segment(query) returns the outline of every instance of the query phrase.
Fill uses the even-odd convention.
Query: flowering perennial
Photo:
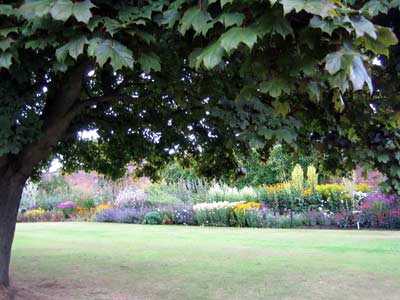
[[[25,215],[29,216],[32,215],[32,216],[34,215],[38,215],[44,213],[45,211],[46,210],[40,208],[38,209],[31,210],[26,212]]]
[[[397,205],[396,200],[396,195],[386,195],[382,193],[376,192],[377,193],[373,193],[366,197],[363,202],[364,205],[371,205],[374,203],[384,203],[389,208]]]
[[[77,204],[74,202],[70,201],[66,201],[61,203],[56,206],[56,209],[69,209],[77,207]]]
[[[212,210],[221,209],[232,208],[239,204],[244,203],[244,201],[237,202],[233,202],[224,201],[220,202],[204,203],[200,203],[193,206],[194,211],[207,210]]]
[[[254,202],[249,202],[245,203],[237,204],[234,208],[234,212],[235,214],[240,213],[247,213],[245,212],[249,209],[260,209],[261,205],[260,203]]]
[[[118,207],[125,208],[130,208],[140,206],[148,199],[148,195],[142,190],[138,189],[135,187],[128,187],[120,191],[115,201],[115,205]]]

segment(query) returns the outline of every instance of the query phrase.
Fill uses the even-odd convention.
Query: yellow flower
[[[312,194],[312,189],[311,188],[307,188],[309,189],[305,189],[303,192],[303,195],[307,197],[310,197]]]
[[[31,210],[26,212],[25,215],[29,216],[32,215],[39,215],[45,212],[46,211],[40,208],[39,209]]]
[[[247,213],[245,212],[249,209],[260,209],[261,205],[260,203],[254,202],[249,202],[245,203],[239,204],[234,207],[234,212],[235,214],[240,213]]]
[[[271,195],[283,192],[283,191],[288,189],[290,188],[290,184],[286,182],[284,183],[279,183],[271,185],[269,185],[265,186],[266,189],[268,193],[269,194]]]
[[[95,212],[100,212],[106,209],[111,208],[111,205],[107,204],[101,204],[97,206],[96,206],[95,210],[97,211]]]
[[[361,192],[366,193],[371,192],[372,188],[367,184],[365,183],[361,183],[356,186],[356,190],[357,192]]]
[[[316,190],[320,195],[325,196],[329,196],[333,194],[339,193],[343,193],[345,191],[345,187],[346,186],[334,183],[332,184],[328,184],[318,185],[316,186]]]

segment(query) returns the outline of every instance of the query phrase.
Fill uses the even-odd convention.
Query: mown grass
[[[400,232],[368,231],[291,230],[166,226],[156,226],[86,223],[32,223],[18,225],[13,251],[12,274],[14,285],[30,291],[40,299],[110,299],[169,299],[174,300],[227,299],[231,300],[256,299],[295,299],[351,299],[400,299]]]

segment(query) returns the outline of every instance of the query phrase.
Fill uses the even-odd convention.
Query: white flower
[[[234,202],[223,201],[221,202],[203,203],[197,204],[193,206],[193,208],[195,211],[206,210],[214,210],[228,208],[236,206],[237,204],[244,203],[244,201]]]
[[[135,206],[136,203],[142,203],[146,201],[148,197],[146,193],[143,191],[134,187],[128,187],[120,191],[115,201],[115,205],[119,207],[131,207]]]

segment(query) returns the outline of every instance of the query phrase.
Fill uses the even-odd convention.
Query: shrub
[[[37,199],[36,206],[42,208],[46,210],[52,210],[59,204],[65,201],[65,199],[69,199],[73,198],[72,194],[66,191],[62,191],[58,193],[54,194],[52,194],[42,191],[40,191]]]
[[[234,219],[233,210],[235,206],[243,202],[234,202],[222,201],[224,202],[203,203],[197,204],[193,206],[194,212],[195,210],[197,220],[200,225],[211,226],[228,226],[236,224]]]
[[[339,184],[333,183],[335,184],[325,184],[316,186],[316,191],[319,197],[319,203],[313,203],[314,205],[319,207],[325,210],[333,211],[344,210],[349,209],[354,207],[352,199],[349,194],[345,190],[345,186]]]
[[[106,204],[102,203],[104,204],[100,204],[95,207],[95,212],[99,213],[100,212],[106,209],[108,209],[112,207],[110,204]]]
[[[279,183],[271,185],[265,186],[263,187],[266,191],[265,197],[266,195],[265,201],[268,206],[276,211],[282,212],[286,209],[291,206],[289,196],[291,192],[290,191],[290,184],[286,182],[287,183]]]
[[[336,219],[335,219],[333,214],[326,211],[320,211],[313,210],[303,213],[304,223],[305,225],[312,226],[332,226],[336,225]]]
[[[27,216],[30,216],[39,215],[45,212],[46,211],[40,208],[38,209],[36,209],[25,212],[26,217]]]
[[[64,201],[56,206],[55,208],[62,211],[66,217],[74,212],[74,211],[77,206],[78,205],[74,202],[70,201]]]
[[[304,184],[304,173],[302,167],[298,164],[296,164],[291,174],[291,185],[293,189],[293,190],[296,194],[297,195],[301,195],[303,194]]]
[[[87,210],[91,210],[90,209],[95,207],[96,205],[95,200],[93,199],[83,199],[85,200],[80,200],[79,203],[80,206],[84,208],[83,209]]]
[[[372,194],[371,194],[364,199],[363,201],[363,205],[364,209],[367,208],[372,208],[370,207],[374,205],[379,205],[381,208],[388,209],[398,208],[400,204],[398,199],[397,199],[396,195],[386,195],[382,193],[377,192]]]
[[[241,203],[236,205],[233,210],[235,220],[238,226],[242,227],[246,226],[246,220],[247,210],[252,209],[252,210],[256,209],[260,209],[260,203],[252,202],[249,202],[245,203]]]
[[[165,216],[171,219],[174,224],[185,225],[196,225],[197,223],[196,214],[194,210],[192,205],[190,205],[182,204],[184,205],[166,206],[160,207],[159,210],[162,214],[163,215],[163,219],[165,220]]]
[[[200,225],[209,226],[230,226],[230,225],[235,222],[231,220],[233,209],[232,207],[225,207],[227,208],[222,208],[210,210],[200,210],[196,211],[196,217]]]
[[[157,225],[162,224],[163,219],[161,213],[158,211],[150,211],[152,212],[148,212],[144,217],[143,224]]]
[[[361,183],[356,186],[356,191],[359,192],[368,193],[372,191],[372,188],[367,184],[365,183]]]
[[[316,169],[313,165],[309,165],[307,169],[307,183],[309,188],[313,191],[315,191],[315,189],[318,183],[318,175],[316,171]]]
[[[277,228],[290,228],[291,226],[291,217],[288,215],[281,215],[276,217],[276,222]]]
[[[38,185],[30,181],[28,181],[23,190],[22,197],[21,195],[21,200],[19,210],[20,212],[24,212],[37,206],[37,201],[39,194]]]
[[[148,211],[143,209],[129,208],[108,208],[98,213],[96,217],[96,221],[100,222],[123,223],[141,224],[144,220],[144,216]]]
[[[246,216],[246,222],[249,227],[252,227],[259,228],[264,226],[263,214],[262,213],[259,209],[249,208],[251,209],[247,209]]]
[[[18,215],[17,222],[59,222],[65,220],[64,215],[64,214],[57,212],[45,211],[41,209],[36,209],[38,210],[34,210]]]
[[[249,201],[260,201],[259,196],[255,189],[251,187],[245,187],[239,190],[235,187],[230,187],[223,183],[216,183],[211,186],[207,193],[207,199],[212,202],[222,202],[226,201],[228,202]]]
[[[300,213],[298,214],[293,214],[291,218],[291,226],[294,227],[301,227],[307,225],[307,218],[303,215],[305,214]]]
[[[115,205],[120,208],[134,208],[143,207],[145,202],[148,198],[148,196],[144,191],[132,186],[131,186],[121,190],[117,196],[115,201]]]
[[[264,216],[264,221],[265,227],[282,228],[292,228],[299,227],[307,225],[307,218],[302,214],[297,214],[279,215],[275,216],[271,214],[268,214]]]
[[[148,196],[148,200],[149,204],[154,206],[161,205],[175,205],[182,204],[182,200],[175,196],[173,194],[171,191],[171,187],[168,186],[164,184],[152,184],[147,190]]]

